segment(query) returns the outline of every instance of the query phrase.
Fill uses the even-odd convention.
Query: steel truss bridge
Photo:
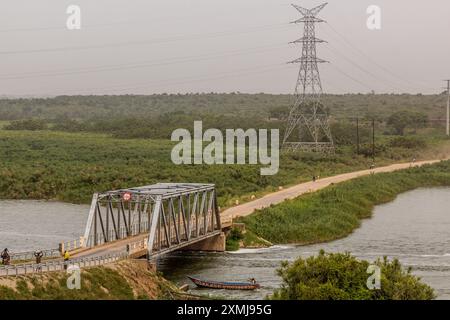
[[[168,183],[158,183],[158,184],[94,194],[84,235],[78,244],[72,245],[72,249],[81,249],[86,250],[142,235],[144,236],[141,249],[146,249],[149,260],[163,254],[186,247],[206,239],[221,235],[222,229],[214,184]]]

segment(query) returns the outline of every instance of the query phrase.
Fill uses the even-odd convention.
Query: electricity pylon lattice
[[[295,8],[302,14],[303,17],[291,23],[300,23],[304,24],[304,32],[303,37],[291,43],[302,44],[302,56],[289,63],[300,63],[300,68],[295,93],[295,102],[290,110],[287,122],[283,143],[283,149],[294,151],[296,150],[320,152],[334,152],[334,145],[329,123],[329,117],[321,102],[322,88],[318,64],[326,61],[316,57],[316,43],[326,42],[315,37],[315,23],[325,22],[316,15],[328,4],[325,3],[312,9],[306,9],[296,5],[291,5]],[[294,136],[294,132],[298,130],[298,140]]]

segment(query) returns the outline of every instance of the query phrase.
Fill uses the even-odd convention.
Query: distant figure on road
[[[375,163],[372,163],[370,166],[370,170],[373,170],[370,172],[372,175],[375,174],[375,170],[374,172],[375,167]]]
[[[67,270],[69,259],[70,261],[70,255],[68,251],[66,250],[64,253],[64,269]]]
[[[312,179],[313,182],[317,181],[316,180],[316,176],[314,175]]]
[[[36,259],[36,265],[37,263],[36,270],[38,272],[42,271],[41,263],[43,255],[43,252],[41,251],[38,251],[34,252],[34,255]]]
[[[5,248],[2,252],[0,256],[2,259],[2,264],[5,265],[9,265],[10,263],[10,256],[9,252],[7,248]]]

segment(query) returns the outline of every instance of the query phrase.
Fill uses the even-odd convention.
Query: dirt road
[[[430,161],[421,161],[413,164],[409,163],[395,164],[383,167],[376,168],[372,170],[365,170],[347,173],[316,180],[315,182],[308,182],[299,184],[267,195],[263,197],[250,202],[227,209],[221,213],[222,223],[225,226],[230,225],[233,219],[239,217],[250,215],[256,210],[266,208],[273,204],[278,204],[288,199],[292,199],[307,193],[319,190],[329,186],[334,183],[338,183],[374,173],[392,172],[395,171],[409,168],[412,166],[416,167],[439,162],[442,160],[432,160]]]

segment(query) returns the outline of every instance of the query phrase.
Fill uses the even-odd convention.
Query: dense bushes
[[[389,261],[385,258],[372,263],[380,268],[381,274],[379,289],[370,290],[367,286],[367,279],[371,275],[367,273],[370,262],[358,260],[349,254],[327,254],[321,250],[318,256],[305,259],[300,258],[291,264],[284,262],[278,272],[283,281],[282,287],[276,291],[271,298],[281,300],[429,300],[435,298],[433,289],[427,285],[420,282],[420,279],[412,275],[409,270],[403,270],[398,260]]]
[[[43,120],[35,119],[30,119],[28,120],[23,120],[13,121],[9,124],[4,127],[5,130],[27,130],[31,131],[44,130],[48,128],[47,122]]]
[[[19,199],[52,199],[78,203],[89,203],[94,192],[149,184],[157,182],[196,182],[217,184],[220,207],[233,205],[237,199],[248,200],[253,195],[277,190],[279,187],[307,181],[314,175],[323,177],[345,172],[368,168],[371,160],[363,157],[354,155],[352,150],[340,149],[338,154],[325,157],[317,154],[297,153],[281,155],[279,174],[272,176],[260,176],[260,165],[174,165],[171,161],[171,150],[174,144],[166,140],[128,140],[116,139],[96,134],[67,133],[44,131],[27,132],[23,131],[0,131],[0,198]],[[394,161],[405,159],[410,160],[418,151],[401,148]],[[377,165],[392,163],[391,157],[380,154],[377,158]]]
[[[238,250],[240,246],[240,242],[244,239],[244,235],[241,230],[240,230],[236,228],[232,228],[226,238],[226,250],[229,251],[233,251]]]
[[[367,168],[366,160],[358,157],[352,158],[345,154],[321,158],[317,155],[299,154],[295,159],[290,155],[282,156],[280,171],[276,176],[260,176],[259,165],[176,165],[171,162],[171,150],[174,144],[166,140],[127,140],[115,139],[95,134],[78,134],[43,131],[35,132],[17,131],[0,131],[0,198],[19,199],[54,199],[77,203],[89,203],[94,192],[143,185],[159,182],[188,182],[215,183],[218,189],[220,207],[232,205],[236,200],[266,191],[275,191],[280,186],[309,180],[314,173],[323,177],[351,170]]]
[[[387,124],[392,127],[397,135],[404,135],[405,129],[410,128],[416,130],[425,127],[428,121],[427,115],[421,112],[415,112],[407,110],[404,110],[393,113],[387,120]]]
[[[240,93],[222,94],[210,93],[208,94],[172,94],[104,96],[62,96],[51,98],[14,99],[0,99],[0,120],[15,120],[36,118],[45,119],[54,119],[61,118],[85,120],[128,117],[139,118],[152,118],[161,114],[182,111],[189,113],[194,112],[201,114],[210,113],[250,118],[262,118],[266,119],[271,116],[281,118],[286,115],[286,109],[293,104],[293,95],[245,94]],[[347,94],[345,95],[322,95],[323,102],[333,117],[353,117],[358,116],[386,120],[382,117],[387,117],[397,111],[406,109],[412,111],[422,112],[427,105],[427,115],[431,118],[436,118],[442,115],[441,105],[446,97],[441,95],[428,95],[392,94],[386,95]]]
[[[426,147],[427,145],[426,141],[422,138],[416,137],[397,137],[390,141],[389,145],[392,147],[402,148],[411,149],[422,149]]]

